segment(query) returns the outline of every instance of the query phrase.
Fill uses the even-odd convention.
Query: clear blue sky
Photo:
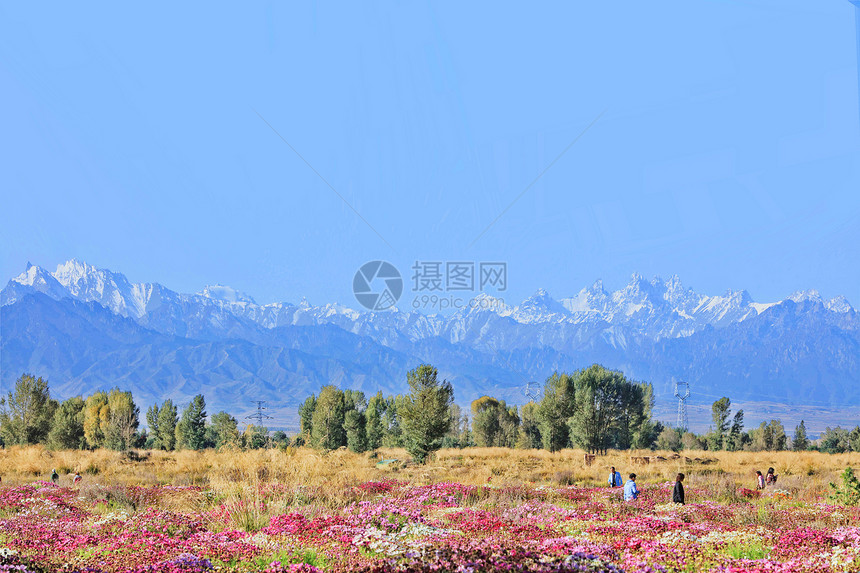
[[[669,0],[654,2],[562,2],[526,6],[493,2],[338,4],[247,3],[224,10],[209,5],[106,3],[100,6],[4,4],[0,9],[0,272],[2,282],[22,271],[27,260],[50,268],[71,256],[190,293],[216,281],[247,291],[261,302],[307,298],[314,304],[337,301],[357,307],[350,290],[353,273],[365,260],[388,259],[406,273],[414,260],[503,260],[509,264],[508,302],[517,302],[542,286],[559,299],[602,277],[609,288],[620,288],[635,270],[647,276],[679,274],[686,284],[708,294],[746,287],[757,301],[774,300],[807,287],[860,304],[860,131],[854,9],[846,0]],[[601,118],[472,246],[468,245],[603,111]],[[258,117],[257,111],[373,226],[374,232]]]

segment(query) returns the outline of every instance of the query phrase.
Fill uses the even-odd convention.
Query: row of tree
[[[422,462],[434,451],[442,447],[458,445],[450,442],[452,428],[457,427],[460,419],[459,409],[453,402],[453,388],[447,380],[439,381],[437,369],[429,365],[422,365],[407,373],[410,394],[384,397],[380,391],[368,401],[362,391],[343,390],[331,385],[322,388],[319,395],[312,395],[299,407],[300,431],[297,444],[308,444],[321,449],[334,449],[345,446],[356,453],[383,447],[405,447],[416,460]]]
[[[286,442],[287,438],[283,432],[277,432],[270,437],[267,429],[249,426],[241,435],[235,418],[223,411],[213,415],[208,423],[204,396],[196,395],[181,413],[171,399],[150,407],[146,413],[147,429],[140,429],[139,410],[131,393],[116,388],[107,392],[99,391],[87,397],[73,397],[61,402],[51,398],[48,383],[42,378],[26,374],[17,380],[14,390],[0,400],[0,442],[3,446],[42,444],[54,449],[88,449],[102,448],[120,450],[136,447],[167,450],[182,449],[197,450],[231,444],[242,447],[264,447],[274,441]]]
[[[801,420],[790,439],[781,420],[773,419],[767,422],[763,421],[758,427],[745,431],[744,426],[744,412],[740,408],[732,417],[731,410],[731,400],[727,397],[723,397],[712,404],[712,426],[707,433],[700,435],[682,429],[666,427],[659,434],[656,443],[658,449],[677,451],[683,449],[695,450],[758,451],[774,451],[791,450],[798,451],[815,450],[831,453],[842,453],[850,451],[860,451],[860,425],[850,431],[839,427],[833,428],[828,427],[818,440],[814,442],[808,438],[805,422]]]
[[[117,389],[59,402],[51,398],[47,381],[24,374],[5,398],[0,398],[0,445],[44,444],[55,449],[103,448],[121,450],[133,447],[167,450],[209,448],[227,446],[259,448],[275,445],[306,445],[327,450],[346,447],[357,453],[384,447],[405,447],[416,460],[423,461],[440,447],[500,447],[556,450],[575,446],[597,454],[609,449],[728,450],[819,450],[829,452],[860,451],[860,429],[828,428],[815,445],[808,438],[803,420],[795,429],[793,439],[789,439],[780,420],[774,419],[745,432],[743,409],[732,414],[730,398],[724,397],[712,403],[712,428],[703,435],[662,425],[651,418],[654,399],[651,385],[628,380],[622,373],[595,365],[571,374],[555,373],[545,381],[542,398],[517,408],[489,395],[475,400],[467,413],[453,402],[453,388],[431,365],[422,365],[406,374],[410,393],[385,397],[380,391],[368,400],[362,392],[326,386],[299,406],[300,432],[292,441],[281,430],[270,435],[265,427],[248,426],[240,433],[236,418],[221,410],[207,421],[205,398],[198,394],[181,412],[170,398],[146,411],[146,429],[139,429],[139,411],[130,392]]]
[[[650,448],[663,427],[650,419],[654,399],[651,385],[629,381],[620,373],[595,365],[572,374],[556,373],[545,381],[543,399],[519,407],[509,406],[502,400],[485,395],[471,404],[471,420],[453,401],[453,392],[448,382],[438,382],[436,369],[428,365],[423,365],[407,374],[411,394],[384,397],[381,392],[367,400],[363,392],[324,386],[318,395],[311,395],[299,408],[300,442],[322,449],[333,449],[345,446],[357,453],[382,446],[410,448],[416,433],[432,437],[422,439],[439,447],[491,446],[547,449],[553,451],[568,447],[580,447],[592,452],[602,452],[608,449]],[[417,456],[423,459],[427,455],[422,449]]]

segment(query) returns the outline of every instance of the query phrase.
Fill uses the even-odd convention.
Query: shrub
[[[828,499],[838,504],[848,506],[855,506],[860,505],[860,480],[855,476],[853,468],[849,467],[843,471],[841,476],[842,480],[842,485],[838,486],[832,482],[829,484],[832,492]]]

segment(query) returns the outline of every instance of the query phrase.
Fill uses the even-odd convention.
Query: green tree
[[[500,429],[496,442],[498,447],[515,448],[517,440],[520,421],[519,415],[516,407],[508,407],[504,401],[500,401],[499,424]]]
[[[346,411],[354,410],[362,412],[366,409],[367,401],[363,391],[348,389],[343,391],[344,393],[344,402]]]
[[[375,450],[381,446],[384,435],[384,428],[382,420],[386,406],[386,401],[380,390],[380,392],[370,398],[365,414],[366,418],[366,433],[368,449]]]
[[[279,430],[272,433],[271,439],[274,446],[281,448],[283,448],[289,445],[289,439],[287,435],[284,431]]]
[[[520,449],[540,449],[542,446],[542,441],[539,424],[538,405],[533,401],[531,401],[520,408],[520,427],[519,427],[516,447]]]
[[[785,432],[785,429],[781,421],[777,419],[772,419],[769,424],[771,431],[772,441],[770,449],[776,451],[782,451],[786,449],[787,443],[787,436]]]
[[[850,434],[847,430],[838,426],[834,428],[827,427],[821,437],[821,443],[820,447],[821,451],[828,453],[844,453],[848,451],[850,447]]]
[[[850,451],[855,452],[860,452],[860,426],[857,426],[850,432],[849,437],[849,441]]]
[[[268,428],[262,426],[248,425],[242,437],[245,447],[251,449],[262,449],[268,447],[269,443]]]
[[[219,448],[227,446],[238,446],[240,443],[240,438],[237,421],[234,417],[224,411],[220,411],[211,417],[211,426],[212,440],[215,447]]]
[[[792,442],[792,450],[797,451],[805,451],[809,449],[809,441],[804,420],[801,420],[800,424],[796,426],[794,436]]]
[[[408,373],[407,380],[411,391],[398,409],[406,448],[414,460],[419,463],[425,463],[430,455],[441,447],[442,438],[449,430],[452,424],[450,407],[453,402],[453,388],[447,380],[438,381],[438,371],[433,367],[424,363]]]
[[[500,402],[496,399],[488,396],[484,396],[473,401],[471,405],[472,419],[472,433],[474,441],[478,447],[491,447],[497,445],[497,435],[500,431]]]
[[[590,452],[601,453],[606,451],[610,444],[610,435],[624,424],[625,406],[625,397],[637,394],[634,385],[625,378],[621,372],[608,370],[599,365],[595,364],[574,374],[575,394],[575,411],[568,424],[575,444]],[[641,405],[641,393],[639,399]]]
[[[855,506],[860,505],[860,480],[854,474],[853,468],[847,467],[842,474],[842,483],[841,487],[831,482],[830,487],[832,492],[828,499],[840,505],[851,506]]]
[[[83,426],[83,416],[84,402],[81,397],[73,397],[61,403],[55,411],[48,438],[48,443],[50,448],[59,450],[64,449],[81,449],[85,447],[86,443]]]
[[[160,449],[170,451],[175,449],[176,445],[176,430],[179,420],[177,407],[170,398],[163,402],[162,407],[158,410],[157,429],[157,439]]]
[[[300,423],[300,433],[305,443],[310,442],[312,432],[313,416],[316,406],[316,396],[311,394],[299,407],[298,412]]]
[[[15,387],[5,398],[0,398],[0,436],[6,445],[28,445],[42,443],[47,439],[54,413],[58,405],[56,401],[51,398],[47,380],[24,373],[16,382]]]
[[[404,443],[403,430],[399,413],[407,401],[407,397],[403,395],[397,395],[386,398],[386,405],[382,421],[384,429],[383,441],[383,446],[388,447],[403,447]]]
[[[676,452],[680,450],[682,446],[682,431],[678,429],[668,427],[664,427],[658,437],[656,443],[658,449],[661,450],[675,451]]]
[[[107,423],[104,428],[104,447],[115,450],[120,451],[136,446],[137,430],[139,424],[139,409],[134,403],[132,393],[114,388],[107,394]]]
[[[146,418],[148,433],[148,442],[151,449],[160,450],[162,447],[159,439],[158,422],[159,408],[157,404],[153,404],[147,409]]]
[[[86,398],[84,410],[84,431],[87,444],[89,448],[97,448],[104,447],[105,439],[105,433],[109,424],[109,417],[108,394],[103,391],[99,391]]]
[[[346,433],[344,428],[346,408],[345,395],[337,386],[327,385],[322,388],[316,402],[312,418],[312,428],[311,441],[314,446],[326,450],[332,450],[346,445]]]
[[[347,446],[349,450],[357,453],[361,453],[367,451],[366,421],[365,413],[355,409],[351,409],[346,412],[344,426],[346,432]]]
[[[205,400],[203,395],[196,395],[183,412],[175,431],[177,448],[185,448],[193,450],[200,450],[205,447],[206,437],[206,421]]]
[[[544,395],[538,407],[539,429],[544,448],[552,452],[557,451],[568,446],[570,442],[568,421],[573,415],[576,407],[575,398],[576,389],[573,378],[569,375],[564,373],[555,373],[545,381]]]
[[[638,449],[649,449],[654,445],[660,433],[662,432],[663,426],[652,419],[653,410],[655,401],[653,387],[650,383],[635,383],[641,390],[641,413],[634,415],[630,413],[626,415],[634,422],[631,426],[632,436],[632,442],[631,447]],[[628,403],[627,407],[629,411],[631,406]]]
[[[461,410],[461,408],[455,403],[450,406],[452,423],[450,429],[443,439],[442,448],[463,448],[473,445],[470,428],[469,416]]]
[[[730,451],[736,451],[741,449],[743,445],[744,413],[745,412],[741,409],[735,413],[726,441],[726,448]]]
[[[729,426],[730,409],[731,403],[729,397],[723,397],[712,404],[712,414],[713,428],[708,438],[710,449],[715,451],[724,449],[725,443],[728,436]]]
[[[695,434],[688,431],[683,433],[682,438],[682,445],[683,449],[688,450],[702,450],[706,449],[706,444],[705,440]]]
[[[750,431],[751,449],[754,451],[768,451],[773,449],[773,428],[767,423],[763,421],[760,423],[759,427]]]

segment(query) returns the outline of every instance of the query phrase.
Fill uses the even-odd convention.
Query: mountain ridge
[[[776,303],[755,303],[746,291],[730,291],[720,296],[703,295],[683,286],[678,277],[646,279],[636,273],[625,287],[609,294],[599,280],[567,299],[555,300],[542,288],[515,307],[496,304],[489,294],[475,297],[488,303],[442,316],[411,311],[359,312],[343,306],[278,303],[260,306],[249,295],[215,284],[193,294],[180,294],[157,283],[130,283],[124,275],[71,260],[52,273],[31,264],[0,292],[0,383],[7,387],[24,371],[47,376],[62,397],[125,384],[146,404],[169,396],[179,402],[202,390],[214,409],[231,409],[255,396],[283,405],[283,416],[293,421],[296,400],[330,382],[373,393],[405,391],[405,371],[422,362],[431,362],[454,384],[460,404],[491,393],[512,403],[524,403],[523,386],[544,379],[555,370],[573,370],[597,362],[654,384],[658,400],[671,400],[673,377],[690,381],[701,395],[729,395],[734,400],[774,397],[789,405],[819,400],[824,408],[860,403],[860,317],[843,296],[827,300],[814,291],[802,291]]]

